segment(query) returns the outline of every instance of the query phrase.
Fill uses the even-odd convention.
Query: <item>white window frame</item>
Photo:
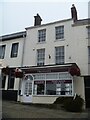
[[[88,48],[88,64],[90,64],[90,45]]]
[[[65,53],[64,46],[57,46],[59,47],[55,47],[55,64],[64,64],[65,60]],[[58,53],[57,51],[58,48]]]
[[[90,26],[87,28],[88,32],[88,38],[90,38]]]
[[[15,43],[12,43],[11,54],[11,58],[17,57],[18,55],[19,42]],[[17,46],[16,47],[16,45],[17,45]]]
[[[37,66],[43,66],[45,63],[45,48],[41,49],[37,49]],[[40,52],[41,52],[41,53],[40,54]]]
[[[38,30],[38,43],[42,43],[46,41],[46,29],[41,29],[43,30]]]
[[[60,26],[55,27],[55,34],[56,40],[64,40],[64,25]]]
[[[43,95],[38,95],[34,93],[37,93],[36,91],[33,93],[34,96],[73,96],[73,77],[70,74],[69,72],[57,72],[57,73],[54,72],[54,73],[36,73],[36,74],[33,74],[33,77],[34,77],[34,82],[33,83],[36,81],[44,81],[45,82],[44,94]],[[60,95],[60,94],[57,94],[57,95],[48,95],[46,94],[46,81],[50,81],[51,80],[51,81],[60,81],[61,80],[61,81],[64,81],[65,80],[66,81],[66,80],[71,80],[72,82],[71,85],[72,85],[72,90],[71,91],[72,91],[72,94],[71,95],[65,94],[65,95]],[[53,76],[53,80],[52,77],[49,78],[49,77],[47,78],[47,75],[49,75],[49,76]],[[42,76],[44,76],[43,79]],[[39,75],[39,77],[37,77]],[[54,77],[53,75],[55,75]],[[64,76],[62,77],[62,75]],[[60,76],[61,76],[61,79]],[[63,74],[61,75],[61,74]],[[56,77],[56,76],[58,76]],[[65,84],[65,85],[67,85]],[[41,77],[40,76],[41,76]],[[34,86],[34,85],[33,86]]]
[[[1,56],[0,54],[0,59],[4,59],[5,55],[5,53],[6,45],[1,45],[0,48],[0,52]]]

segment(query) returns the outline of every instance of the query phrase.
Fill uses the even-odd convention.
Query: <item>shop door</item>
[[[33,76],[31,75],[25,75],[23,82],[22,89],[23,89],[22,92],[23,90],[22,95],[22,102],[28,103],[32,103],[32,99],[33,89]]]

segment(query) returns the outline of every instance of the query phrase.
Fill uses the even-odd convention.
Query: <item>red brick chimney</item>
[[[78,21],[77,20],[77,11],[75,6],[73,5],[75,4],[72,4],[71,11],[71,15],[74,22]]]

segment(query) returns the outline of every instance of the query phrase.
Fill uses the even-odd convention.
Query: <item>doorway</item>
[[[26,74],[22,82],[21,93],[22,96],[21,99],[22,97],[21,101],[25,103],[28,103],[26,102],[31,103],[32,103],[33,87],[33,76],[29,74]]]

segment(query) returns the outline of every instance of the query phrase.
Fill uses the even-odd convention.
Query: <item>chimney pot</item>
[[[75,4],[72,4],[71,11],[72,18],[75,23],[77,20],[77,11],[75,6],[73,5]]]

